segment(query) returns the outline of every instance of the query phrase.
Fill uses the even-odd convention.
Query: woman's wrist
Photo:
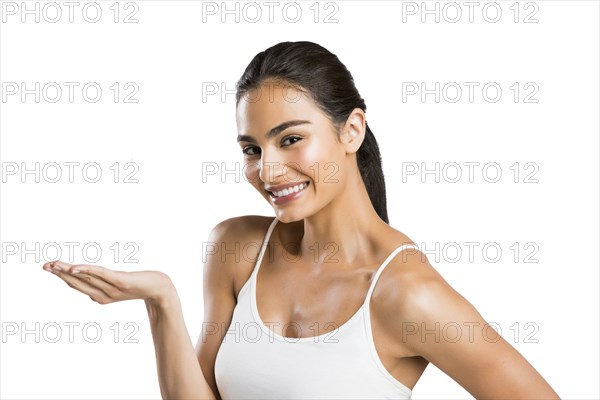
[[[163,283],[160,289],[155,293],[144,299],[147,305],[155,309],[166,309],[170,308],[175,305],[179,304],[179,299],[178,294],[175,287],[170,278],[166,275],[164,275]]]

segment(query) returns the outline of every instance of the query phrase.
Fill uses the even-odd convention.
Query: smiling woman
[[[557,399],[558,395],[521,354],[492,329],[470,302],[453,290],[408,236],[389,225],[382,163],[377,142],[366,121],[366,105],[356,87],[352,76],[336,55],[315,43],[303,41],[279,43],[255,55],[237,84],[236,107],[237,137],[247,179],[272,208],[276,217],[250,215],[226,219],[213,228],[209,238],[216,250],[207,255],[204,270],[204,324],[194,352],[185,326],[177,293],[168,276],[156,271],[127,272],[113,271],[97,266],[48,263],[43,267],[56,273],[69,284],[102,304],[136,298],[145,300],[153,333],[161,392],[164,398],[271,399],[407,399],[429,363],[433,363],[477,398],[528,399],[534,398]],[[252,257],[228,257],[220,252],[234,247],[247,249],[252,243],[260,243]],[[469,327],[467,334],[449,334],[447,327]]]

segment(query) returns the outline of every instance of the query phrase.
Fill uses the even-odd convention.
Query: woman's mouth
[[[270,195],[272,201],[276,204],[282,204],[296,199],[302,195],[309,184],[309,182],[305,182],[292,186],[276,192],[267,191]]]

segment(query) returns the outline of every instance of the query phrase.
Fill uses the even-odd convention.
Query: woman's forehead
[[[322,118],[320,110],[306,93],[291,86],[287,86],[272,84],[268,85],[263,85],[248,92],[241,98],[236,109],[236,120],[241,134],[251,134],[255,130],[264,131],[284,121],[296,119],[315,119]]]

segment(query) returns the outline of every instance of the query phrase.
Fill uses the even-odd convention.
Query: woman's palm
[[[70,264],[60,261],[55,261],[43,264],[43,269],[54,273],[62,279],[71,287],[89,296],[92,300],[102,304],[106,304],[124,300],[139,299],[156,301],[173,288],[172,283],[168,275],[158,271],[141,271],[129,272],[113,270],[99,266],[78,264]]]

